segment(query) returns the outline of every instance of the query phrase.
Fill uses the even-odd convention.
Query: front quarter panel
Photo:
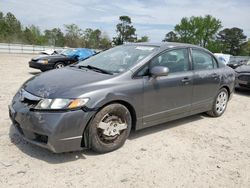
[[[124,79],[112,80],[112,84],[111,81],[105,82],[100,85],[96,86],[96,90],[86,93],[82,96],[80,97],[86,97],[90,98],[90,99],[86,106],[90,109],[96,110],[100,110],[99,109],[107,104],[114,102],[124,102],[129,104],[134,110],[136,114],[135,114],[137,118],[137,124],[138,124],[142,123],[143,109],[143,96],[142,98],[143,92],[143,80],[141,79],[133,79],[131,77]]]

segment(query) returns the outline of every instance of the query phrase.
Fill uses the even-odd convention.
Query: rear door
[[[217,62],[212,55],[205,51],[206,50],[192,48],[191,52],[192,60],[192,66],[194,74],[193,83],[192,109],[198,111],[202,111],[209,110],[218,91],[220,84],[220,75],[218,71],[218,66]]]

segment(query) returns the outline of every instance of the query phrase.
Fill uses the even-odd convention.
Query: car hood
[[[38,75],[33,77],[24,83],[22,88],[34,95],[44,98],[77,98],[86,92],[90,92],[100,88],[100,87],[104,87],[105,84],[102,83],[114,77],[114,75],[103,74],[101,73],[86,69],[80,69],[72,67],[67,67],[65,68],[52,70]]]
[[[71,58],[63,55],[59,54],[57,55],[42,55],[31,59],[34,61],[41,60],[56,59],[69,59]]]
[[[234,70],[238,73],[250,73],[250,65],[243,65],[239,67]]]

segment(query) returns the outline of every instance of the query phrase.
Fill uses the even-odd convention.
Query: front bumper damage
[[[26,104],[17,99],[19,98],[14,96],[12,103],[9,107],[9,115],[14,125],[25,140],[41,147],[46,148],[56,153],[66,152],[73,151],[82,150],[84,144],[83,133],[88,122],[94,113],[94,111],[90,111],[88,112],[81,109],[73,111],[48,112],[44,111],[32,111],[30,107]]]

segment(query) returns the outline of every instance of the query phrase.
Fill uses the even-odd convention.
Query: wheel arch
[[[230,93],[230,88],[226,85],[223,86],[219,89],[225,88],[227,90],[228,94],[228,98],[230,98],[231,92]]]
[[[89,148],[89,140],[88,129],[90,124],[92,120],[95,116],[97,112],[98,112],[105,107],[111,104],[117,103],[120,104],[124,105],[129,111],[131,115],[132,121],[132,125],[131,129],[135,130],[136,128],[137,117],[135,109],[130,103],[124,100],[113,100],[106,103],[96,110],[96,111],[89,120],[85,128],[84,127],[83,135],[81,143],[81,147],[85,147]]]

